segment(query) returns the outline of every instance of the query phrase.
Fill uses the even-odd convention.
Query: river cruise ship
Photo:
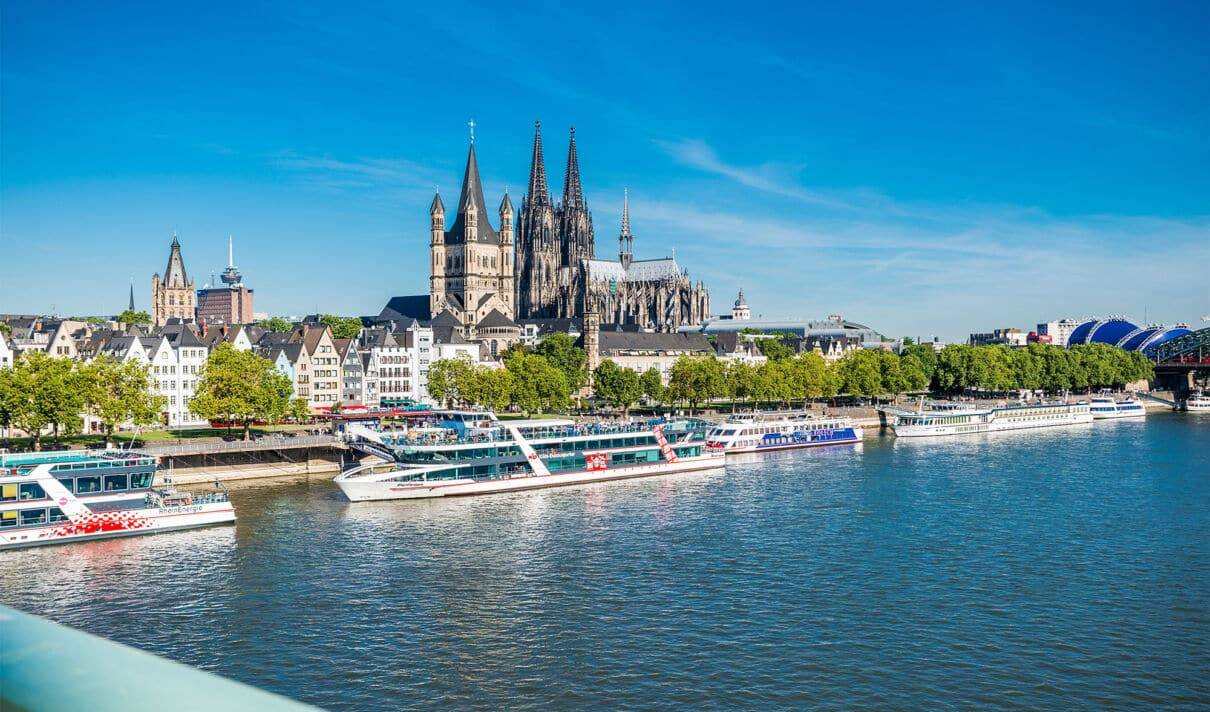
[[[706,446],[710,449],[719,449],[729,454],[761,452],[834,445],[843,445],[861,442],[863,435],[861,426],[848,417],[822,417],[805,413],[756,415],[750,414],[733,415],[709,430],[706,436]]]
[[[173,531],[235,522],[235,513],[225,492],[201,495],[175,491],[171,486],[154,487],[157,459],[142,453],[118,450],[70,451],[0,455],[0,550],[72,542]]]
[[[352,425],[344,434],[351,447],[385,461],[363,465],[340,474],[334,481],[352,502],[486,494],[724,468],[725,453],[705,447],[706,421],[689,419],[580,424],[566,419],[499,421],[490,413],[467,411],[435,411],[431,417],[413,421],[406,429],[375,431],[363,425]]]
[[[981,408],[968,403],[934,404],[928,408],[915,411],[888,411],[892,431],[896,437],[911,437],[957,435],[1068,426],[1093,422],[1088,402],[1069,403],[1065,402],[1049,403],[1041,402],[998,406]]]
[[[1108,393],[1104,392],[1091,398],[1089,406],[1093,418],[1098,420],[1105,419],[1115,419],[1135,417],[1143,417],[1147,415],[1147,411],[1144,405],[1134,397],[1128,397],[1118,400]]]

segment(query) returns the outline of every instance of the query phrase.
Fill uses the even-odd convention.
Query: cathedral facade
[[[629,325],[660,331],[674,331],[681,325],[699,323],[709,316],[709,294],[701,283],[694,284],[673,258],[634,260],[628,201],[624,199],[624,214],[617,261],[596,258],[593,220],[583,193],[574,127],[571,132],[561,201],[555,204],[549,192],[539,123],[536,123],[529,182],[517,219],[516,273],[517,281],[517,319],[580,318],[588,311],[598,311],[603,323]]]
[[[583,193],[574,128],[571,132],[562,195],[556,203],[549,191],[539,124],[536,123],[529,182],[518,213],[505,192],[498,209],[499,231],[492,226],[486,207],[472,138],[458,204],[451,226],[446,228],[446,208],[439,193],[431,202],[431,267],[429,309],[433,322],[457,328],[468,339],[497,341],[501,344],[520,330],[516,319],[580,319],[587,312],[598,312],[601,322],[671,332],[683,325],[702,323],[709,315],[709,296],[702,282],[693,283],[672,257],[635,261],[628,202],[625,198],[617,261],[596,258],[593,220]]]

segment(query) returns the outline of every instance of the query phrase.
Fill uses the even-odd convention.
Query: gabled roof
[[[477,323],[476,328],[518,328],[518,325],[513,321],[496,309],[493,309],[481,320]]]
[[[450,310],[446,309],[432,319],[431,326],[435,328],[442,327],[454,327],[461,328],[462,324],[453,314]]]
[[[191,329],[185,329],[174,335],[169,337],[170,341],[178,348],[185,347],[189,348],[198,347],[204,347],[205,345],[196,335]]]
[[[395,321],[404,322],[412,319],[427,322],[430,317],[430,297],[427,293],[422,295],[409,295],[392,297],[383,308],[375,321]]]
[[[320,342],[328,330],[326,326],[304,326],[302,332],[302,342],[306,350],[309,355],[314,354]]]

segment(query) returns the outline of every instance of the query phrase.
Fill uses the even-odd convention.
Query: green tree
[[[151,318],[148,312],[126,309],[116,317],[116,321],[123,324],[136,325],[151,324]]]
[[[685,401],[689,403],[691,413],[701,403],[726,394],[722,366],[714,356],[693,357],[681,356],[674,364],[671,370],[668,391],[669,398],[676,401]]]
[[[937,368],[938,360],[938,353],[931,344],[913,344],[907,346],[901,351],[900,356],[904,358],[911,356],[915,357],[921,366],[928,381],[932,381]]]
[[[12,329],[11,325],[4,321],[0,321],[0,335],[7,336],[11,337]]]
[[[569,387],[573,393],[579,391],[587,381],[586,360],[586,355],[583,349],[576,346],[575,341],[570,335],[564,332],[555,332],[548,335],[541,340],[534,351],[538,355],[542,356],[553,366],[562,371]]]
[[[639,374],[632,369],[619,367],[612,360],[606,359],[597,368],[594,373],[593,388],[595,395],[605,400],[615,408],[621,409],[624,415],[628,414],[629,408],[639,401],[643,394],[642,386]]]
[[[252,422],[256,420],[277,421],[294,412],[291,378],[277,369],[271,361],[252,352],[236,350],[226,342],[211,352],[205,365],[190,407],[193,412],[209,420],[221,419],[231,423],[242,422],[245,440],[249,438]]]
[[[807,401],[823,397],[828,397],[835,394],[834,379],[830,378],[828,365],[820,354],[813,351],[801,354],[792,362],[792,386],[796,397],[804,399],[804,406]]]
[[[54,438],[79,431],[82,425],[81,413],[85,405],[85,395],[89,389],[89,375],[80,364],[66,359],[53,358],[40,351],[29,351],[19,356],[12,368],[0,369],[0,400],[4,401],[0,409],[11,424],[31,435],[34,449],[40,449],[43,429],[50,427]]]
[[[847,393],[851,395],[877,395],[885,392],[882,383],[881,357],[879,353],[871,350],[863,349],[857,349],[848,353],[838,362],[837,367],[841,382],[841,392]]]
[[[360,317],[346,317],[330,314],[324,314],[319,317],[320,323],[329,327],[332,332],[333,338],[342,339],[356,339],[360,333],[362,328],[362,323]]]
[[[920,359],[914,354],[907,354],[901,358],[900,369],[905,387],[905,392],[918,392],[926,390],[929,386],[930,380]]]
[[[293,330],[294,326],[290,320],[280,316],[274,316],[263,319],[257,325],[266,331],[273,332],[289,332]]]
[[[561,370],[553,366],[542,356],[535,354],[518,354],[506,362],[506,369],[511,373],[513,381],[511,403],[528,415],[538,412],[562,411],[568,407],[571,392],[565,376]]]
[[[762,354],[771,361],[778,361],[790,359],[794,357],[795,351],[784,343],[779,337],[756,339],[757,345]]]
[[[469,388],[465,398],[470,402],[494,411],[504,411],[508,406],[512,397],[513,383],[513,377],[511,372],[504,368],[476,365],[470,370],[468,378]]]
[[[736,402],[742,401],[746,402],[752,398],[755,392],[757,384],[757,369],[750,364],[742,361],[732,361],[726,367],[724,373],[725,395],[733,400],[732,411],[734,412]]]
[[[463,356],[455,359],[443,359],[433,362],[430,367],[428,374],[427,388],[431,396],[443,405],[450,404],[455,404],[466,399],[466,390],[473,376],[473,365],[468,357]]]
[[[640,384],[644,395],[653,403],[661,403],[665,400],[666,394],[662,379],[658,369],[651,367],[640,376]]]
[[[99,420],[104,434],[106,446],[110,443],[118,427],[125,423],[130,423],[136,426],[145,426],[155,424],[168,401],[164,396],[153,393],[150,369],[147,365],[134,361],[121,362],[103,355],[84,367],[91,373],[87,379],[89,388],[85,398],[87,411]]]

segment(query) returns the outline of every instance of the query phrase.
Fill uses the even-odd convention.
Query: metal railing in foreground
[[[5,643],[0,648],[0,709],[18,709],[30,711],[120,709],[130,712],[170,709],[176,711],[253,709],[262,712],[313,710],[317,709],[258,689],[0,605],[0,625]]]

